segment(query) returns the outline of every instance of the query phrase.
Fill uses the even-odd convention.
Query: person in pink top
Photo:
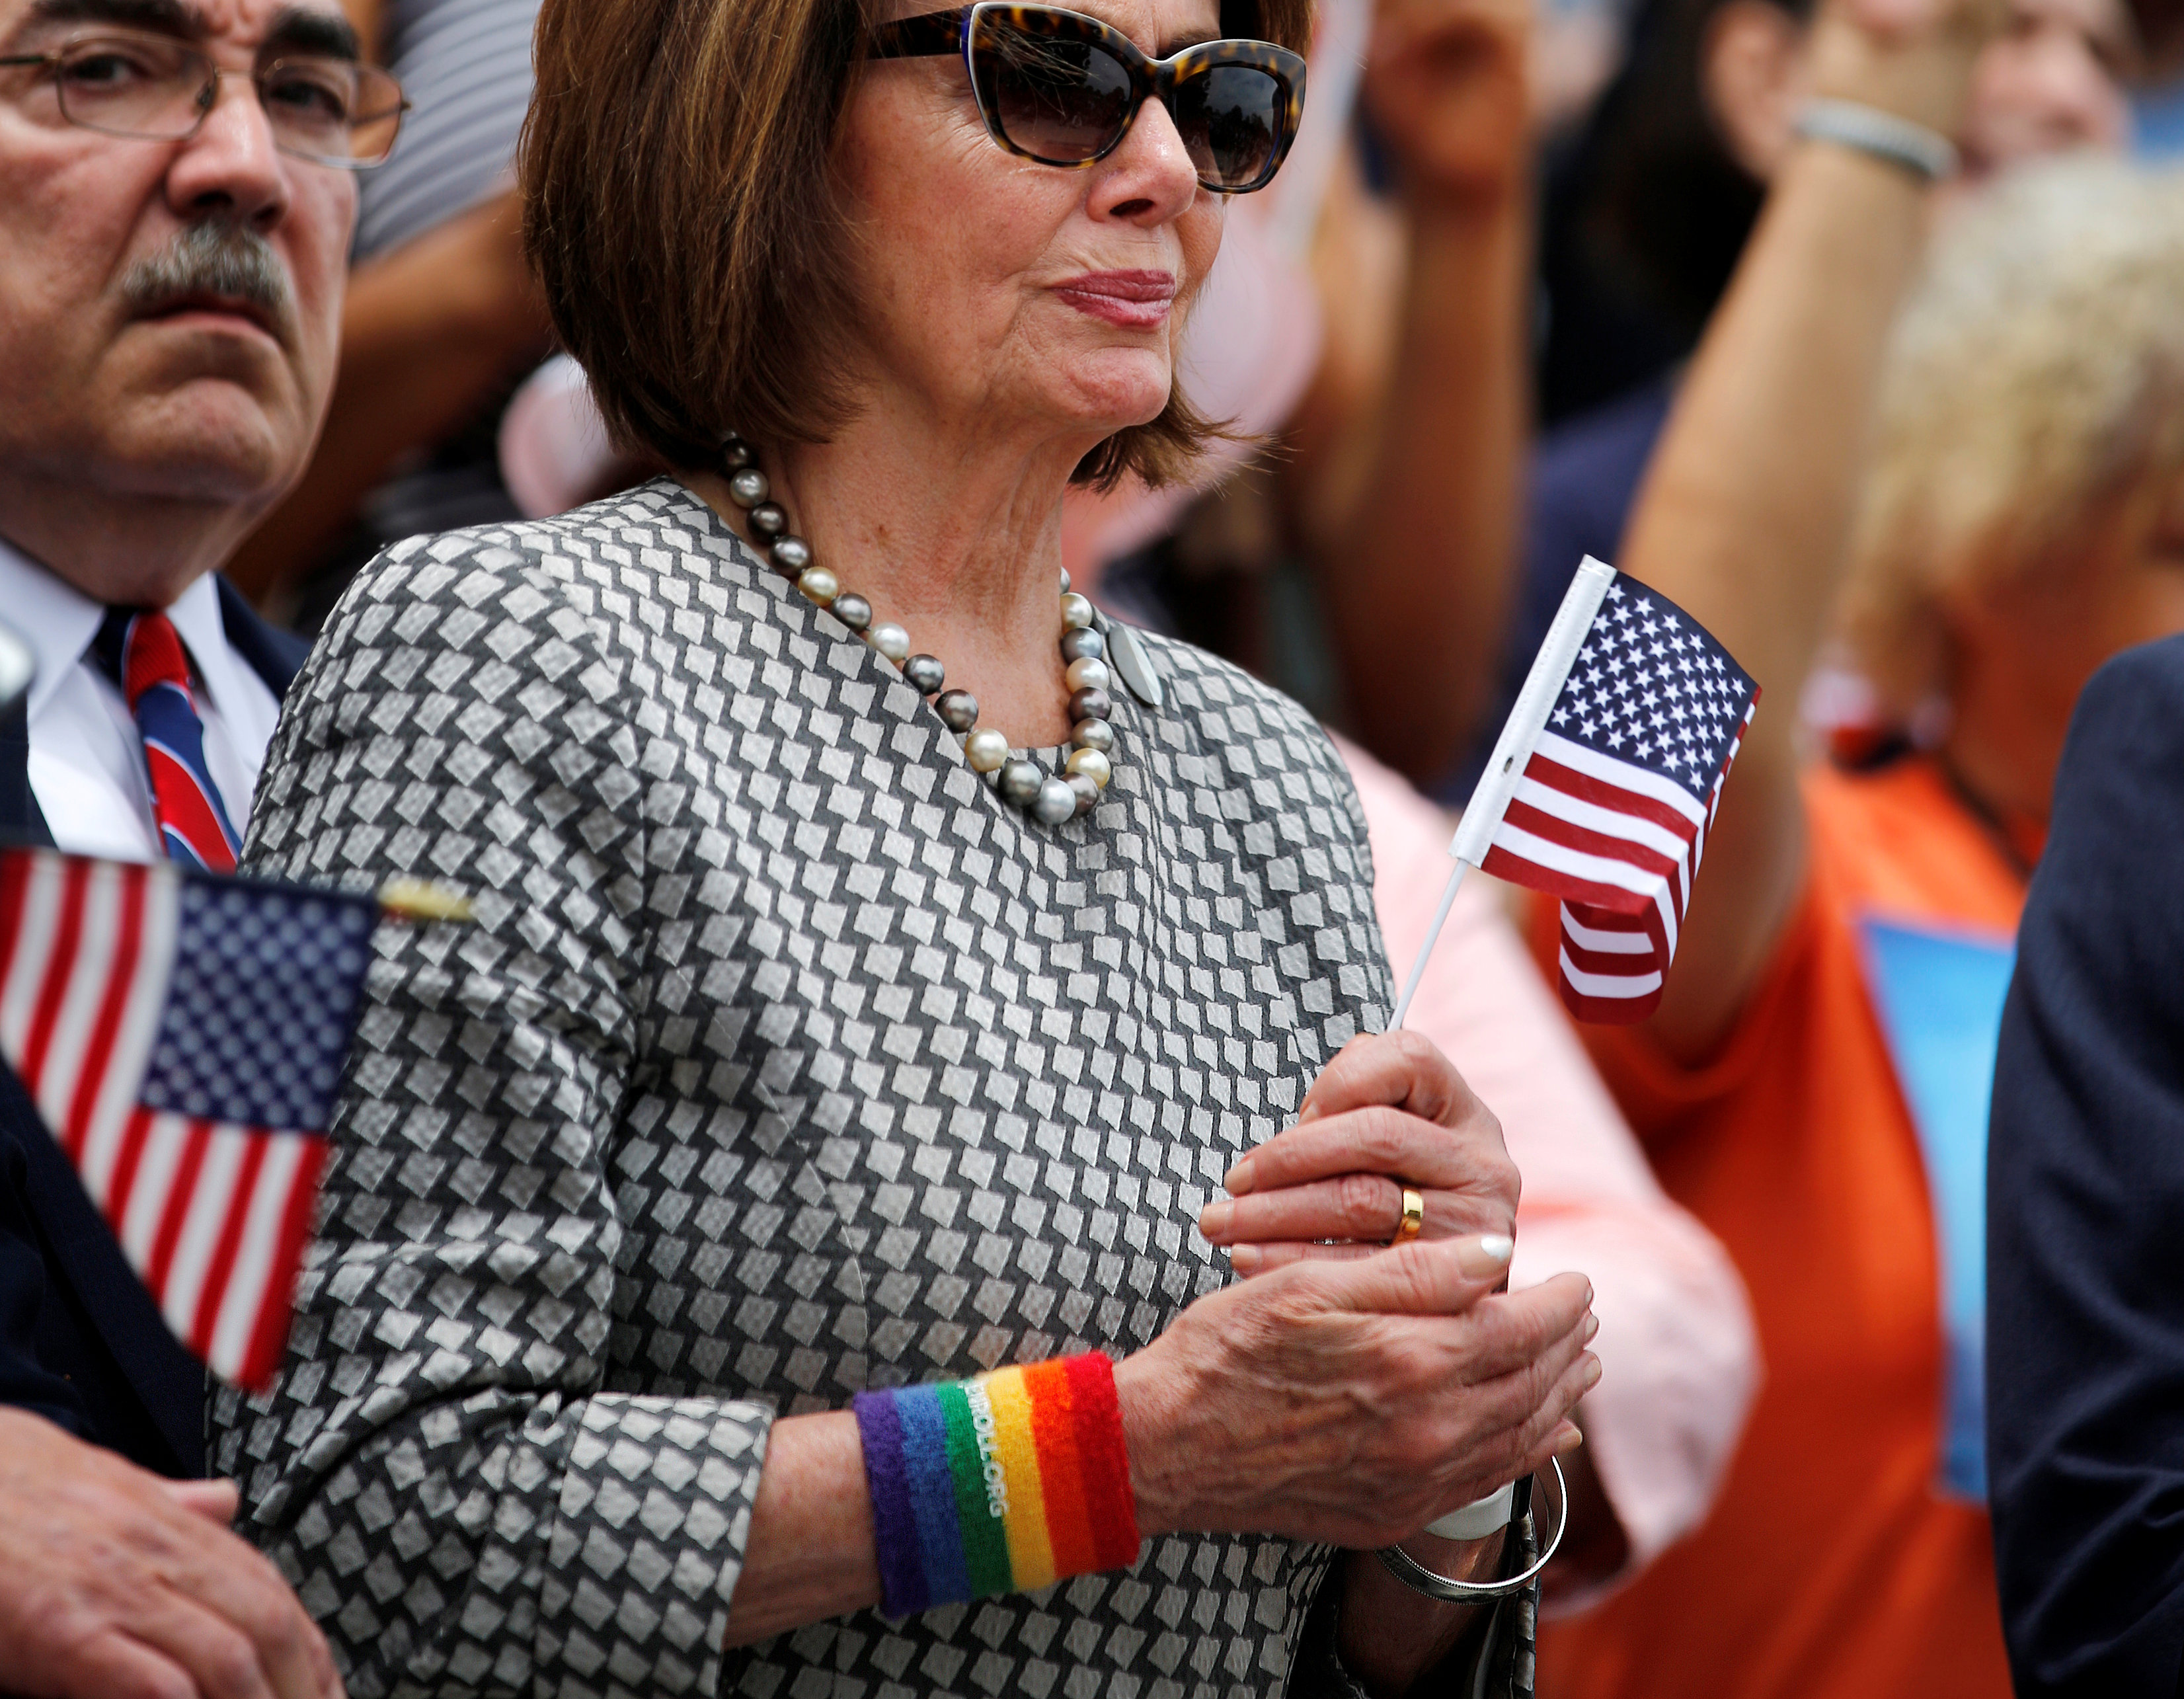
[[[1550,1574],[1549,1608],[1568,1613],[1637,1570],[1704,1518],[1730,1462],[1760,1377],[1755,1334],[1740,1278],[1714,1237],[1663,1192],[1569,1022],[1497,901],[1491,880],[1465,882],[1405,1023],[1437,1044],[1500,1119],[1509,1153],[1524,1177],[1511,1283],[1519,1288],[1574,1268],[1593,1283],[1602,1378],[1578,1411],[1587,1444],[1563,1464],[1572,1480],[1574,1517],[1564,1553]],[[1417,955],[1446,879],[1452,818],[1361,749],[1337,738],[1368,820],[1376,911],[1391,970],[1403,975]]]

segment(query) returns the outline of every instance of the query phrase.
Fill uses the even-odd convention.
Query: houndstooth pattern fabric
[[[1226,1276],[1192,1224],[1235,1155],[1279,1130],[1326,1060],[1388,1005],[1362,817],[1336,755],[1301,710],[1223,663],[1150,640],[1167,697],[1154,711],[1117,692],[1117,777],[1090,817],[1050,828],[1002,804],[895,669],[758,565],[704,505],[666,480],[552,521],[410,540],[383,554],[351,590],[290,698],[254,809],[248,860],[256,870],[357,885],[415,874],[472,894],[475,924],[383,926],[286,1369],[265,1396],[219,1395],[211,1422],[217,1467],[243,1482],[249,1524],[326,1629],[356,1699],[406,1692],[1172,1699],[1279,1691],[1326,1554],[1272,1538],[1172,1537],[1149,1542],[1136,1568],[890,1622],[872,1611],[721,1652],[772,1417],[844,1407],[854,1392],[1095,1348],[1124,1356]]]

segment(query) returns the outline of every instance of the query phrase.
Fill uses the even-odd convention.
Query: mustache
[[[292,346],[296,338],[295,306],[287,269],[270,242],[255,231],[235,222],[209,219],[187,226],[155,252],[132,263],[120,281],[123,303],[137,316],[154,314],[193,297],[209,296],[237,302],[256,309],[284,346]]]

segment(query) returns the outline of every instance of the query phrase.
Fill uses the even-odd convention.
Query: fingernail
[[[1201,1234],[1210,1240],[1217,1241],[1227,1234],[1232,1224],[1234,1212],[1233,1204],[1224,1200],[1214,1200],[1202,1207],[1198,1224]]]
[[[1228,1247],[1227,1252],[1233,1269],[1240,1274],[1248,1275],[1255,1272],[1263,1260],[1263,1253],[1258,1247],[1248,1245]]]
[[[1456,1254],[1460,1270],[1468,1277],[1475,1279],[1497,1275],[1507,1266],[1513,1254],[1513,1239],[1504,1234],[1487,1234],[1457,1241]]]
[[[1252,1159],[1248,1156],[1241,1159],[1231,1167],[1224,1179],[1224,1189],[1233,1196],[1240,1196],[1248,1194],[1252,1189]]]
[[[1584,1444],[1583,1432],[1574,1423],[1565,1420],[1560,1426],[1551,1445],[1552,1453],[1556,1456],[1565,1456],[1579,1448]]]
[[[1600,1324],[1596,1316],[1588,1315],[1583,1335],[1583,1342],[1589,1344],[1597,1334]]]
[[[1602,1366],[1596,1356],[1590,1356],[1587,1361],[1584,1373],[1585,1384],[1589,1390],[1599,1382],[1602,1374]]]

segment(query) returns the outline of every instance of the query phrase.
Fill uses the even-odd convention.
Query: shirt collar
[[[95,638],[104,616],[103,607],[0,539],[0,606],[7,621],[30,643],[37,667],[25,704],[28,718],[35,721]]]
[[[31,645],[38,668],[25,705],[28,718],[34,721],[71,670],[87,653],[104,617],[105,607],[0,538],[0,610]],[[234,701],[237,687],[234,656],[226,641],[216,584],[209,572],[197,579],[166,609],[214,706]]]

